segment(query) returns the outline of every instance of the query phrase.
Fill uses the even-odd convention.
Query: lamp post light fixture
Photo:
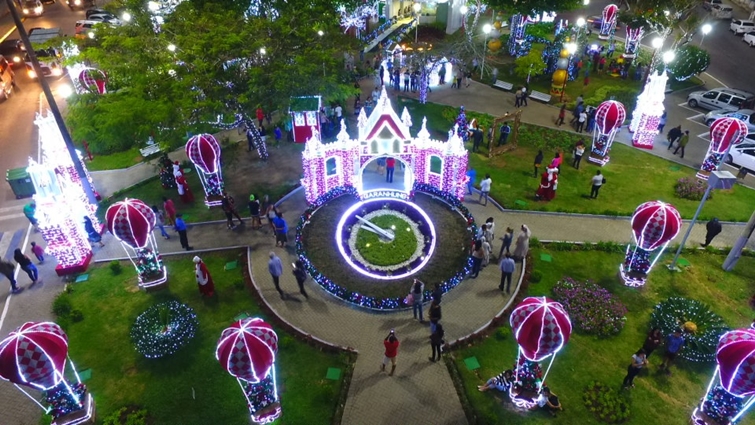
[[[176,45],[172,44],[168,44],[167,49],[171,52],[175,52],[177,48]]]
[[[667,65],[675,59],[675,53],[672,49],[663,53],[662,58],[663,62]]]
[[[319,36],[323,36],[324,34],[325,33],[321,30],[318,30],[317,33]]]
[[[414,3],[413,6],[412,6],[416,16],[415,37],[415,45],[418,41],[418,30],[420,18],[421,4],[419,3]]]
[[[126,22],[130,22],[132,18],[132,16],[129,12],[125,11],[127,12],[123,12],[121,16],[122,21]]]
[[[266,55],[266,49],[263,47],[259,49],[260,54],[262,55]]]
[[[583,5],[587,6],[588,4],[589,6],[590,1],[591,0],[583,0]]]
[[[656,59],[658,51],[663,45],[664,39],[660,37],[656,37],[651,41],[651,45],[653,48],[653,54],[645,72],[644,77],[642,81],[643,87],[647,83],[651,70],[655,68],[656,63]]]
[[[581,17],[579,17],[576,22],[577,28],[577,34],[576,41],[579,41],[579,38],[581,34],[582,27],[584,27],[586,23],[586,22],[585,18]]]
[[[323,60],[322,65],[323,73],[323,77],[326,77],[326,72],[325,63]],[[320,37],[324,36],[324,32],[322,30],[318,30],[317,33]]]
[[[464,28],[466,27],[466,16],[469,10],[468,6],[465,4],[459,8],[459,11],[461,15],[461,27]]]
[[[701,29],[702,33],[701,41],[700,42],[699,46],[702,46],[705,36],[712,30],[712,26],[711,25],[706,23],[707,24],[702,25]]]
[[[480,78],[482,79],[484,77],[485,55],[486,57],[487,42],[488,36],[492,30],[492,26],[489,24],[485,24],[482,29],[484,34],[485,34],[484,41],[483,52],[482,63],[481,74]]]

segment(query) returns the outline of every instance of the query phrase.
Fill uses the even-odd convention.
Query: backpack
[[[602,180],[602,184],[606,184],[607,181],[606,178],[603,178]]]

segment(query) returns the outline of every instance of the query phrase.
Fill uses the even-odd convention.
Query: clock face
[[[364,275],[383,280],[401,279],[414,274],[423,268],[432,256],[436,240],[435,229],[430,219],[424,211],[413,203],[396,199],[377,198],[357,203],[344,213],[337,227],[336,234],[336,242],[340,252],[347,264]]]

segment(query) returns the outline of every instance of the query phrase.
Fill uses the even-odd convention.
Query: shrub
[[[108,267],[113,275],[117,275],[121,274],[123,268],[119,261],[115,260],[114,260],[110,262]]]
[[[591,97],[584,99],[586,105],[597,106],[605,100],[615,100],[622,103],[624,106],[626,111],[633,111],[635,108],[638,91],[636,88],[621,86],[606,85],[596,90]]]
[[[53,303],[52,310],[55,315],[59,317],[67,317],[71,312],[72,308],[72,304],[70,299],[67,293],[62,293],[57,296]]]
[[[688,177],[683,177],[678,180],[674,187],[675,192],[678,197],[691,200],[701,201],[707,189],[706,185],[703,181],[696,178]],[[708,196],[708,200],[712,199],[713,191],[711,191]]]
[[[70,318],[72,322],[79,322],[83,320],[84,318],[83,313],[81,310],[77,309],[73,309],[70,313]]]
[[[171,301],[154,305],[138,316],[131,330],[131,338],[137,351],[148,358],[158,358],[173,354],[180,348],[189,342],[195,336],[198,325],[198,321],[195,312],[188,306],[175,301]]]
[[[609,423],[619,423],[628,419],[630,415],[630,406],[626,397],[618,393],[614,388],[599,382],[591,382],[584,391],[583,398],[586,408],[596,416],[599,420]]]
[[[656,305],[651,316],[651,328],[660,328],[665,336],[671,333],[678,327],[684,329],[684,337],[686,341],[686,346],[679,356],[687,360],[711,362],[715,360],[716,349],[719,339],[729,328],[720,316],[711,311],[708,306],[696,300],[679,297],[672,297]]]
[[[139,409],[136,407],[122,407],[109,415],[103,419],[103,425],[144,425],[148,423],[148,413],[146,409]]]
[[[677,50],[675,59],[668,66],[671,76],[678,81],[683,81],[688,79],[705,71],[710,64],[711,58],[707,51],[691,44],[686,44]]]
[[[541,271],[537,270],[533,270],[530,275],[530,283],[539,283],[542,279],[543,275]]]
[[[614,335],[620,332],[625,325],[627,309],[619,299],[604,288],[590,281],[580,282],[566,276],[554,286],[553,291],[556,300],[562,304],[568,313],[575,328],[589,334],[593,334],[604,337]]]

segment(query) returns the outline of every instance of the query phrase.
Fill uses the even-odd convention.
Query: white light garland
[[[418,258],[423,255],[425,237],[420,230],[418,225],[410,218],[406,215],[397,211],[380,209],[367,214],[363,218],[369,221],[374,218],[385,216],[394,216],[407,222],[417,241],[417,246],[413,254],[407,260],[397,264],[389,266],[381,266],[375,265],[366,260],[361,254],[357,246],[357,236],[362,227],[361,223],[353,226],[348,242],[349,247],[355,260],[362,264],[366,267],[370,269],[382,271],[393,271],[408,266]]]

